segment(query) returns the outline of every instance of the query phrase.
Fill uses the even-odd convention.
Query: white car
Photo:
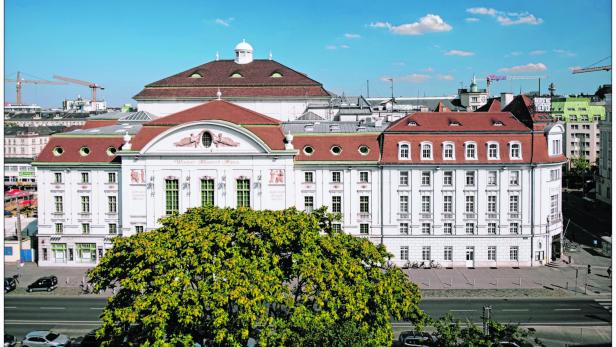
[[[70,346],[70,339],[68,336],[60,334],[50,331],[32,331],[26,335],[21,345],[23,347],[63,347]]]

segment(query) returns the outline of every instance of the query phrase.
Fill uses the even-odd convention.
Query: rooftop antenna
[[[367,95],[368,99],[370,97],[369,90],[369,80],[366,80]]]
[[[215,56],[215,60],[218,61],[219,61],[219,52],[217,51]]]

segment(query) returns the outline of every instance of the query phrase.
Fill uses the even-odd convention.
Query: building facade
[[[396,264],[433,260],[445,266],[533,266],[543,264],[556,256],[562,228],[560,167],[565,159],[560,150],[564,128],[557,123],[532,130],[507,112],[472,113],[460,112],[415,113],[391,124],[380,125],[345,122],[292,122],[286,123],[222,100],[214,100],[196,107],[136,125],[117,125],[59,134],[53,137],[35,162],[39,186],[39,265],[93,266],[111,245],[110,238],[150,231],[160,226],[159,218],[197,206],[211,204],[222,207],[248,207],[256,209],[280,209],[292,207],[308,211],[323,205],[343,218],[335,227],[386,246]]]
[[[600,121],[599,120],[600,142],[600,146],[599,167],[598,176],[596,184],[596,198],[608,204],[611,204],[611,196],[612,192],[611,188],[612,140],[612,129],[611,125],[612,111],[612,94],[610,93],[605,95],[605,119]]]

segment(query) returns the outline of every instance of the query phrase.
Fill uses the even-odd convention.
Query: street
[[[563,203],[562,207],[564,220],[563,227],[567,226],[567,222],[570,218],[572,222],[567,229],[566,236],[569,240],[579,243],[586,246],[593,246],[593,240],[597,240],[600,247],[601,236],[611,236],[611,211],[606,205],[599,203],[592,203],[583,199],[581,193],[577,192],[563,192]]]
[[[433,318],[439,318],[448,313],[465,321],[468,317],[473,323],[481,322],[482,311],[483,306],[492,306],[492,318],[501,322],[518,323],[523,325],[578,326],[598,326],[611,324],[611,298],[557,299],[489,299],[476,298],[472,299],[426,299],[421,302],[420,307]],[[21,338],[29,331],[40,329],[52,329],[73,337],[78,337],[99,326],[99,316],[107,300],[103,298],[40,297],[5,297],[5,332]],[[404,322],[393,322],[394,331],[409,329],[410,325]]]

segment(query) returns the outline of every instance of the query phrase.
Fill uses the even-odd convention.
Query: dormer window
[[[340,155],[342,151],[342,148],[340,146],[336,145],[335,145],[331,147],[330,150],[333,155]]]
[[[410,159],[410,145],[407,143],[400,143],[398,146],[399,153],[398,154],[399,159],[403,160],[407,160]]]
[[[233,72],[230,77],[233,78],[243,78],[243,75],[238,71],[234,72]]]
[[[314,125],[312,124],[307,124],[304,126],[304,130],[307,132],[311,132],[314,131]]]
[[[331,124],[329,127],[330,132],[336,132],[340,131],[340,126],[337,124]]]
[[[521,144],[518,142],[513,142],[511,143],[510,144],[510,159],[522,159],[521,154]]]
[[[477,159],[477,148],[476,143],[472,142],[468,142],[466,143],[465,144],[465,159],[468,159],[473,160]]]
[[[203,76],[198,72],[194,72],[188,77],[191,78],[202,78]]]
[[[80,148],[79,152],[81,156],[88,156],[90,154],[90,150],[89,147],[85,146],[84,146]]]
[[[280,72],[276,71],[272,73],[270,77],[273,78],[282,78],[283,76]]]
[[[502,126],[504,125],[502,121],[498,120],[494,120],[493,122],[493,126]]]
[[[418,125],[416,121],[412,120],[408,122],[408,126],[416,126]]]
[[[461,125],[460,122],[459,122],[456,120],[449,120],[449,126],[459,126]]]

